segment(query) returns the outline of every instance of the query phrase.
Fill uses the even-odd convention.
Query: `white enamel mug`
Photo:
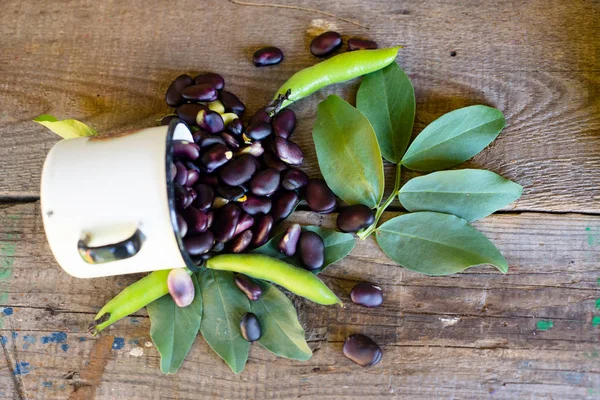
[[[172,158],[171,152],[172,140],[182,140],[193,141],[190,131],[183,121],[173,119],[169,125],[112,135],[61,140],[50,150],[43,167],[41,186],[41,206],[45,231],[51,249],[59,265],[69,274],[81,278],[88,278],[184,267],[192,262],[175,232],[177,225],[174,204],[173,186],[167,177]]]

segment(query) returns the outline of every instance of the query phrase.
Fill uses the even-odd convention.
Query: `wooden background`
[[[1,331],[0,398],[72,399],[321,398],[521,398],[600,399],[600,3],[591,0],[469,1],[307,1],[269,0],[286,7],[257,7],[226,1],[2,1],[0,16],[0,319]],[[227,87],[245,101],[250,112],[265,104],[290,74],[316,62],[306,48],[312,37],[324,29],[337,29],[346,38],[355,35],[377,40],[381,47],[404,44],[397,60],[414,82],[417,99],[416,133],[435,118],[458,107],[480,103],[498,107],[507,116],[508,126],[491,146],[464,166],[487,168],[524,185],[524,196],[509,208],[475,224],[500,248],[511,266],[506,276],[491,268],[477,268],[449,277],[427,277],[393,266],[371,239],[358,243],[351,256],[328,269],[324,278],[348,306],[344,309],[295,300],[314,355],[307,363],[279,359],[253,345],[245,372],[236,377],[200,338],[177,376],[160,375],[158,351],[148,343],[149,322],[145,312],[125,319],[96,339],[86,334],[86,327],[99,307],[136,278],[131,276],[88,280],[72,279],[57,266],[46,243],[39,211],[39,178],[45,154],[59,138],[30,120],[42,113],[79,119],[106,133],[150,126],[168,111],[162,95],[172,79],[182,72],[218,71],[225,77]],[[319,175],[310,133],[318,103],[333,91],[353,100],[356,82],[323,91],[293,106],[300,120],[295,139],[308,156],[304,168],[313,176]],[[364,370],[343,357],[340,349],[346,335],[359,332],[369,335],[385,348],[382,363]],[[358,280],[371,280],[383,286],[386,302],[379,308],[369,311],[349,303],[348,292]],[[278,45],[285,53],[285,61],[277,67],[257,69],[250,64],[251,52],[264,45]],[[305,223],[332,226],[335,217],[298,212],[292,218]],[[361,26],[312,11],[298,10],[294,6],[316,9],[358,22]]]

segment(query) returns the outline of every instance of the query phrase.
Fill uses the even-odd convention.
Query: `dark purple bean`
[[[287,256],[292,256],[296,253],[297,247],[301,232],[301,226],[298,224],[293,224],[288,227],[278,244],[279,251]]]
[[[258,50],[253,54],[252,63],[253,61],[254,66],[259,67],[274,65],[279,64],[283,59],[283,52],[279,48],[272,46],[268,47],[265,47]]]
[[[259,340],[261,336],[261,327],[258,319],[255,314],[251,313],[247,313],[243,315],[240,324],[240,329],[242,336],[245,340],[249,342],[253,342]]]
[[[199,178],[198,183],[202,183],[213,187],[218,185],[218,177],[214,175],[205,173],[202,173]]]
[[[265,122],[258,122],[248,126],[246,132],[246,136],[254,140],[261,140],[265,138],[270,135],[271,135],[272,131],[271,125]]]
[[[222,181],[231,186],[238,186],[248,181],[257,170],[257,164],[256,158],[250,155],[243,155],[242,157],[236,158],[223,167],[220,171],[220,177]]]
[[[193,81],[191,77],[185,74],[179,76],[173,81],[169,87],[166,92],[165,98],[166,102],[169,107],[176,107],[180,106],[183,102],[182,91],[189,86],[192,85]]]
[[[209,185],[203,183],[197,184],[194,188],[198,195],[193,205],[199,209],[199,210],[204,211],[208,210],[211,206],[215,196],[213,188]]]
[[[200,139],[198,143],[202,148],[210,147],[211,146],[215,144],[217,144],[228,145],[225,141],[221,136],[208,134],[205,133]]]
[[[187,195],[192,199],[192,201],[196,199],[197,195],[196,191],[190,187],[184,187],[184,191],[185,190]]]
[[[323,240],[316,232],[306,231],[301,233],[299,240],[297,249],[302,263],[307,269],[312,270],[318,269],[323,266],[325,254],[325,248]]]
[[[249,300],[254,301],[258,300],[262,294],[262,288],[250,278],[245,275],[239,274],[235,274],[235,282],[238,288],[247,296]]]
[[[220,134],[221,138],[225,141],[226,144],[230,149],[235,150],[239,149],[240,145],[240,144],[237,138],[233,135],[229,133],[225,132],[221,132]]]
[[[262,142],[254,142],[244,147],[240,150],[238,151],[237,155],[249,154],[255,157],[259,157],[260,156],[264,153],[264,149],[261,143]]]
[[[273,200],[273,204],[270,213],[273,217],[275,221],[280,221],[288,217],[293,211],[298,204],[299,200],[298,194],[293,191],[284,191],[277,194]]]
[[[274,150],[276,155],[284,162],[288,164],[294,165],[298,165],[303,162],[304,156],[302,150],[294,143],[282,137],[276,137],[274,140]]]
[[[194,161],[199,157],[200,153],[200,148],[197,144],[185,141],[174,141],[172,148],[173,156],[184,159]]]
[[[238,206],[234,203],[229,203],[224,206],[215,212],[213,227],[212,227],[216,240],[224,243],[228,241],[232,238],[238,224],[241,212]]]
[[[188,229],[187,224],[184,218],[178,213],[176,214],[177,224],[177,229],[180,236],[182,238],[186,236]]]
[[[196,124],[196,118],[199,112],[205,110],[209,110],[205,105],[191,103],[187,103],[180,106],[176,109],[176,113],[179,118],[183,120],[189,124]]]
[[[206,109],[198,112],[195,122],[197,123],[199,127],[209,133],[214,134],[220,132],[224,129],[224,123],[222,118],[220,114],[214,111]]]
[[[272,121],[272,125],[273,131],[275,135],[287,139],[291,136],[294,131],[296,123],[296,118],[295,114],[292,110],[288,109],[284,109],[275,116]]]
[[[194,83],[197,85],[205,84],[209,84],[213,86],[216,90],[222,90],[224,86],[225,82],[223,77],[216,73],[209,72],[200,74],[194,77]]]
[[[240,100],[237,96],[230,92],[225,90],[221,90],[219,94],[219,98],[225,108],[226,112],[232,112],[239,116],[243,114],[245,110],[245,106]]]
[[[253,236],[252,231],[246,230],[239,235],[233,238],[230,243],[230,248],[231,252],[236,253],[240,253],[247,249],[251,242]]]
[[[252,245],[258,247],[263,245],[267,242],[269,234],[271,231],[274,221],[272,216],[268,214],[262,214],[257,217],[252,231],[253,233]]]
[[[220,242],[215,242],[215,243],[211,249],[210,252],[213,253],[218,253],[224,250],[225,246],[225,244]]]
[[[236,201],[240,199],[245,196],[245,191],[243,187],[239,186],[227,186],[221,185],[216,187],[216,193],[221,197],[227,200],[232,201]]]
[[[184,186],[184,189],[186,192],[185,200],[184,209],[188,208],[193,202],[194,200],[194,198],[192,194],[187,191],[192,189]],[[193,193],[195,193],[194,191]]]
[[[332,53],[342,46],[342,38],[340,34],[332,31],[328,31],[316,37],[311,41],[310,48],[311,53],[315,56],[320,57],[324,57]]]
[[[174,198],[176,206],[177,209],[181,210],[185,208],[186,206],[188,196],[187,192],[184,188],[184,187],[176,183],[175,182],[173,186],[174,188]]]
[[[240,218],[238,224],[234,233],[234,237],[235,237],[251,228],[254,224],[254,219],[251,215],[247,214],[243,214]]]
[[[210,229],[212,226],[214,218],[214,211],[211,210],[206,212],[207,220],[207,229]]]
[[[226,126],[225,130],[230,133],[236,136],[240,136],[243,132],[244,128],[242,123],[240,119],[234,119]]]
[[[188,170],[193,170],[199,173],[200,174],[202,174],[202,170],[194,163],[190,161],[183,161],[184,164]]]
[[[188,226],[189,233],[199,233],[204,232],[208,229],[207,225],[208,219],[205,213],[199,210],[194,207],[189,207],[181,211],[181,214],[185,220]]]
[[[239,204],[242,210],[251,215],[255,215],[260,213],[267,214],[271,209],[272,202],[270,198],[264,197],[258,197],[248,194],[247,196],[247,200]]]
[[[280,172],[272,168],[270,168],[259,172],[251,179],[250,184],[250,191],[257,196],[269,196],[275,192],[279,188],[280,180]]]
[[[160,125],[165,126],[165,125],[169,125],[172,120],[178,116],[175,115],[167,115],[161,118]]]
[[[265,107],[261,107],[263,108],[258,109],[255,113],[250,119],[248,125],[252,125],[256,124],[260,122],[269,123],[270,125],[272,118],[268,112],[267,112]]]
[[[343,232],[356,232],[373,224],[375,217],[373,210],[366,206],[361,204],[357,204],[343,208],[338,215],[337,220],[337,227]]]
[[[201,156],[201,162],[209,171],[213,171],[226,163],[233,157],[233,153],[226,145],[222,144],[216,144],[209,147]]]
[[[383,301],[382,289],[368,282],[361,282],[355,285],[350,294],[352,302],[359,305],[370,308],[377,307],[381,305]]]
[[[198,84],[196,85],[190,86],[183,90],[182,95],[183,98],[190,101],[195,101],[208,102],[213,101],[217,99],[217,91],[213,85],[209,84]]]
[[[289,168],[291,169],[285,171],[282,176],[282,186],[287,190],[295,190],[299,189],[303,187],[307,184],[309,179],[306,173],[298,169],[294,168]]]
[[[361,334],[353,334],[346,339],[343,346],[343,354],[352,361],[363,367],[371,366],[377,364],[382,359],[382,349],[370,338]]]
[[[348,41],[348,51],[361,50],[366,50],[377,49],[378,47],[377,43],[373,41],[364,39],[356,38],[350,38]]]
[[[175,177],[175,182],[183,186],[187,183],[188,175],[188,171],[184,164],[180,161],[175,161],[175,165],[177,169],[177,173]]]
[[[195,292],[194,284],[190,276],[185,268],[175,268],[170,271],[168,275],[167,282],[168,291],[176,305],[179,307],[185,307],[191,304],[194,298]]]
[[[276,154],[272,151],[268,150],[266,150],[263,155],[262,159],[265,165],[270,168],[273,168],[279,171],[282,171],[288,168],[288,165],[279,159]]]
[[[310,179],[305,187],[305,197],[309,207],[314,211],[321,213],[325,213],[332,212],[335,207],[336,203],[335,195],[327,185],[325,181],[321,179]]]
[[[183,239],[184,249],[191,255],[198,255],[206,253],[210,250],[213,245],[214,241],[214,236],[211,231],[207,231],[196,235],[187,237]]]
[[[173,163],[170,164],[169,173],[169,180],[173,182],[177,174],[177,168],[175,164]]]
[[[193,169],[189,169],[188,172],[188,178],[186,184],[186,186],[191,187],[197,182],[200,176],[200,174],[197,170]]]

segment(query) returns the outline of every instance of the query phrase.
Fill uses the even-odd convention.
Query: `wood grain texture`
[[[464,166],[490,169],[525,186],[524,195],[509,210],[600,212],[600,88],[599,60],[600,56],[600,8],[595,1],[463,1],[459,3],[439,1],[408,1],[334,2],[302,1],[302,7],[320,9],[370,26],[368,30],[321,14],[281,8],[244,6],[225,1],[184,1],[176,3],[114,2],[102,3],[81,0],[70,2],[33,2],[5,1],[0,19],[0,152],[0,198],[36,198],[39,194],[40,171],[45,155],[58,138],[29,120],[42,113],[78,118],[105,133],[151,126],[168,111],[161,96],[172,79],[182,72],[219,71],[226,77],[228,87],[247,103],[250,113],[266,103],[278,87],[294,72],[316,62],[307,50],[311,37],[325,29],[338,29],[346,38],[353,35],[372,38],[382,46],[406,44],[398,59],[415,84],[417,99],[416,133],[441,114],[459,107],[479,103],[492,105],[504,111],[509,125],[492,146]],[[320,92],[294,106],[300,121],[295,138],[307,155],[305,168],[313,177],[319,173],[310,133],[318,102],[334,91],[353,100],[357,81]],[[286,60],[278,67],[255,69],[250,62],[252,51],[268,43],[283,48]],[[292,5],[297,2],[281,0],[280,4]],[[412,176],[407,170],[404,180]]]
[[[600,217],[577,214],[556,215],[535,213],[494,215],[474,224],[497,245],[509,262],[510,270],[505,276],[491,267],[478,267],[454,276],[428,277],[400,268],[389,261],[372,239],[358,242],[352,254],[327,270],[322,277],[343,300],[346,308],[319,306],[295,297],[294,301],[314,355],[309,362],[296,362],[277,358],[254,344],[246,370],[236,377],[199,337],[178,375],[161,376],[157,349],[144,346],[149,339],[149,321],[144,310],[117,323],[96,339],[85,331],[96,310],[138,276],[81,280],[70,277],[55,263],[47,245],[37,203],[3,205],[0,214],[0,285],[2,333],[9,358],[0,369],[0,397],[9,398],[15,394],[15,385],[11,376],[17,363],[27,363],[27,373],[16,374],[26,398],[65,398],[89,391],[92,386],[98,399],[221,398],[377,398],[410,396],[416,398],[480,398],[490,395],[500,398],[555,398],[568,399],[595,398],[600,384],[599,328],[593,326],[600,273]],[[384,360],[373,368],[361,369],[342,356],[341,347],[346,335],[359,332],[369,335],[384,347]],[[384,289],[385,303],[378,309],[365,309],[351,303],[348,293],[356,282],[363,280],[377,282]],[[296,211],[289,222],[334,227],[335,216]],[[540,320],[553,320],[554,328],[544,331],[536,329]],[[6,306],[13,312],[6,316]]]

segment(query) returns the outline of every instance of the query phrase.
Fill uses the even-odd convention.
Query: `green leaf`
[[[248,298],[237,287],[234,282],[234,277],[232,272],[221,271],[204,268],[200,274],[200,283],[204,305],[203,319],[200,328],[202,335],[209,345],[229,366],[235,374],[242,372],[247,361],[250,344],[241,336],[240,323],[242,316],[251,310]]]
[[[363,204],[373,208],[377,206],[381,200],[384,188],[384,181],[383,164],[376,136],[368,120],[362,113],[339,97],[331,94],[327,99],[319,104],[313,135],[319,166],[324,179],[335,194],[348,204]]]
[[[417,137],[409,147],[402,160],[402,164],[410,169],[418,171],[434,171],[449,168],[459,164],[475,156],[495,139],[506,124],[505,118],[499,110],[481,105],[475,105],[452,111],[442,116],[427,126]]]
[[[452,214],[469,221],[474,221],[485,217],[518,199],[521,195],[523,189],[520,185],[502,177],[490,171],[470,169],[463,170],[441,171],[414,178],[407,182],[401,189],[399,193],[399,199],[402,205],[409,211],[433,211]]]
[[[192,275],[195,291],[194,301],[189,306],[182,308],[177,306],[170,295],[166,295],[147,305],[147,310],[151,323],[150,335],[161,356],[161,362],[160,366],[162,373],[173,374],[179,369],[192,346],[199,330],[201,324],[203,309],[202,294],[196,277]]]
[[[445,275],[460,272],[472,266],[487,264],[492,264],[502,272],[507,273],[508,265],[505,259],[492,243],[482,234],[470,225],[463,219],[452,215],[432,212],[418,212],[398,216],[382,224],[376,231],[377,242],[384,252],[393,260],[405,268],[429,275]]]
[[[97,132],[92,128],[81,122],[74,119],[57,120],[54,116],[48,114],[44,114],[32,120],[46,127],[63,138],[68,139],[80,137],[96,136]]]
[[[315,232],[323,239],[325,247],[325,259],[322,268],[310,271],[316,274],[322,272],[328,266],[340,260],[349,254],[355,246],[355,240],[353,235],[349,233],[342,233],[331,229],[314,226],[303,226],[301,230]],[[280,232],[262,246],[252,251],[254,252],[279,259],[297,267],[304,268],[298,256],[293,256],[289,257],[279,252],[277,245],[285,232]]]
[[[251,302],[252,311],[259,319],[261,326],[262,335],[258,342],[268,350],[278,356],[304,361],[311,358],[312,352],[306,343],[304,331],[298,320],[296,310],[293,304],[287,296],[274,286],[264,281],[256,282],[262,287],[263,293],[257,301]]]
[[[414,89],[410,80],[398,64],[394,62],[382,70],[369,74],[364,77],[357,93],[356,103],[357,107],[369,120],[376,134],[383,158],[396,164],[400,162],[410,140],[415,116],[415,100]]]

